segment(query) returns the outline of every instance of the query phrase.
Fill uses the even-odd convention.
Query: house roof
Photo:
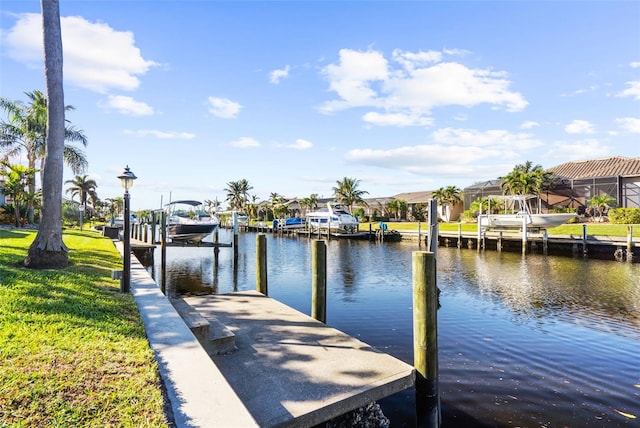
[[[432,191],[420,191],[418,192],[411,192],[401,193],[393,196],[391,199],[404,200],[409,204],[422,203],[427,203],[431,197]]]
[[[556,175],[572,179],[579,179],[618,176],[629,177],[640,176],[640,158],[631,158],[619,156],[614,157],[570,162],[564,163],[548,169],[548,171],[554,172]]]

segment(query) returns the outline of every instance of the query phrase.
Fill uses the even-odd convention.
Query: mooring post
[[[462,244],[462,224],[460,223],[458,223],[458,236],[457,247],[460,248],[461,248]]]
[[[482,223],[482,208],[480,208],[480,214],[478,215],[477,222],[477,250],[479,253],[481,248],[482,230],[483,230]],[[468,244],[469,248],[472,248],[472,243],[471,239],[469,239]]]
[[[523,255],[527,253],[527,243],[528,239],[527,234],[527,217],[525,214],[522,219],[522,253]]]
[[[412,259],[413,285],[413,306],[414,366],[416,370],[416,380],[415,385],[417,418],[419,427],[440,427],[440,411],[438,387],[438,356],[437,323],[438,294],[436,280],[436,258],[434,253],[425,251],[414,251]]]
[[[163,211],[161,214],[161,266],[161,290],[166,296],[166,213]]]
[[[627,228],[628,233],[627,234],[627,243],[626,260],[628,261],[632,261],[633,259],[633,225],[628,225]]]
[[[498,236],[497,247],[497,251],[500,252],[502,251],[502,245],[503,235],[503,231],[499,231]]]
[[[219,224],[214,230],[213,240],[215,245],[214,246],[214,256],[217,258],[220,250],[218,245],[217,245],[219,242],[219,226],[220,228]]]
[[[156,217],[156,211],[152,211],[151,214],[151,243],[154,244],[156,243],[156,226],[157,222]]]
[[[421,223],[422,222],[418,221],[418,238],[419,246],[421,246]]]
[[[546,255],[547,255],[548,249],[548,233],[547,229],[543,229],[543,238],[542,236],[543,242],[543,254]]]
[[[326,242],[322,240],[314,240],[312,246],[312,311],[311,316],[322,323],[326,323]]]
[[[582,250],[584,255],[586,255],[588,251],[587,250],[587,225],[585,224],[583,224],[582,239]]]
[[[429,210],[429,217],[428,244],[426,250],[435,253],[437,252],[439,230],[437,216],[438,218],[437,209],[437,199],[430,199],[428,208]]]
[[[262,233],[256,236],[256,290],[268,297],[267,269],[267,250],[266,235]]]
[[[234,265],[237,264],[238,254],[238,223],[237,212],[233,212],[233,241],[234,261]]]

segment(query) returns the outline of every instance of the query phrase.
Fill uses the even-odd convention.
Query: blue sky
[[[615,156],[640,157],[640,2],[634,1],[446,1],[137,1],[61,0],[66,104],[76,107],[66,118],[88,135],[89,175],[97,181],[101,199],[122,195],[117,176],[127,164],[138,177],[132,192],[132,209],[156,208],[170,199],[225,199],[227,182],[247,179],[259,201],[275,192],[286,197],[330,196],[337,181],[347,177],[357,178],[370,198],[455,185],[461,188],[507,174],[517,164],[529,161],[547,168],[569,161]],[[0,96],[13,100],[26,100],[25,92],[44,89],[39,0],[1,1]]]

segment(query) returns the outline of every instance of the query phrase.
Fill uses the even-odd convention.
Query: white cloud
[[[573,120],[571,123],[565,126],[565,132],[571,134],[591,134],[595,133],[594,127],[590,122],[583,120]]]
[[[419,126],[428,127],[433,124],[433,118],[416,114],[394,113],[388,113],[368,112],[363,117],[363,121],[381,126],[398,126],[402,127],[407,126]]]
[[[502,151],[476,147],[452,146],[433,144],[429,145],[405,146],[387,150],[361,149],[355,149],[348,152],[346,156],[347,160],[354,163],[402,171],[410,173],[432,177],[436,175],[445,176],[467,176],[472,177],[476,180],[481,178],[482,162],[486,159],[494,159],[503,156]],[[495,167],[488,168],[489,163],[487,160],[486,178],[495,177]]]
[[[135,44],[133,33],[128,31],[118,31],[103,23],[88,21],[78,16],[61,17],[62,36],[64,49],[64,78],[70,84],[103,93],[111,89],[130,90],[136,89],[140,83],[138,76],[146,74],[156,63],[143,58],[139,49]],[[42,27],[40,14],[21,14],[13,27],[3,35],[3,42],[10,57],[30,67],[42,67]]]
[[[640,118],[627,117],[623,118],[619,118],[614,121],[619,124],[621,128],[628,132],[635,133],[640,133]]]
[[[625,82],[628,87],[628,88],[618,93],[617,96],[622,97],[631,97],[637,100],[640,100],[640,81],[631,81],[629,82]]]
[[[511,159],[518,159],[523,151],[532,149],[544,145],[541,141],[535,140],[528,134],[515,134],[502,130],[490,130],[484,131],[469,129],[444,128],[434,131],[429,138],[433,143],[410,146],[405,146],[388,149],[358,149],[349,151],[346,156],[347,160],[355,163],[397,170],[430,176],[439,175],[453,176],[457,175],[466,176],[474,180],[486,178],[495,178],[497,170],[510,170],[513,166],[495,165],[495,159],[501,159],[504,163]]]
[[[294,144],[284,146],[291,149],[301,150],[305,150],[309,149],[313,147],[313,143],[303,139],[297,139]]]
[[[409,52],[394,50],[391,56],[392,62],[388,61],[381,52],[370,50],[365,52],[346,49],[341,49],[339,55],[339,61],[324,68],[323,72],[329,83],[329,88],[337,94],[338,98],[324,103],[320,109],[323,113],[333,113],[339,110],[357,107],[372,107],[383,111],[376,114],[369,113],[363,117],[370,122],[388,125],[394,122],[400,126],[406,126],[407,117],[420,118],[430,115],[432,108],[453,105],[471,107],[482,104],[488,104],[494,107],[502,107],[509,111],[519,111],[525,108],[528,104],[521,94],[509,90],[510,83],[505,72],[499,72],[488,69],[471,69],[462,64],[453,62],[441,62],[443,54],[435,51],[421,52]],[[456,51],[448,51],[444,53],[461,53]]]
[[[524,121],[520,126],[521,129],[532,129],[532,128],[540,126],[541,125],[537,122],[533,121]]]
[[[290,65],[286,65],[284,69],[277,69],[271,72],[270,75],[270,82],[273,84],[277,84],[283,79],[288,77],[290,69]]]
[[[243,137],[239,139],[229,143],[229,146],[237,148],[243,148],[260,147],[261,145],[258,141],[250,137]]]
[[[628,65],[632,68],[640,68],[640,61],[635,61],[637,62],[632,62]]]
[[[124,115],[139,116],[149,116],[154,114],[153,108],[146,103],[137,101],[131,97],[110,95],[108,98],[106,103],[98,105],[102,108],[115,110]]]
[[[597,140],[593,139],[586,139],[584,140],[568,143],[560,141],[553,144],[553,148],[544,154],[545,158],[551,159],[553,163],[605,157],[610,155],[611,149],[609,146],[603,145]]]
[[[446,128],[436,130],[432,134],[432,140],[438,143],[470,147],[483,147],[491,149],[509,151],[516,150],[520,151],[525,150],[529,150],[543,145],[542,141],[534,139],[530,134],[524,133],[519,133],[515,134],[505,130],[489,130],[483,131],[472,129]]]
[[[407,70],[413,70],[417,67],[425,66],[431,64],[439,62],[442,60],[442,53],[437,51],[420,51],[416,53],[403,51],[399,49],[395,49],[392,53],[393,60],[399,63]]]
[[[125,130],[124,133],[128,135],[132,135],[140,137],[146,137],[150,136],[159,139],[171,139],[190,140],[195,138],[195,134],[186,132],[167,132],[155,130]]]
[[[225,98],[208,97],[209,108],[208,109],[209,113],[217,117],[229,119],[237,118],[241,109],[242,109],[242,105],[238,103]]]
[[[389,71],[387,61],[381,53],[373,51],[361,52],[343,48],[339,53],[340,60],[338,65],[332,64],[328,65],[323,71],[330,83],[330,89],[336,92],[343,100],[333,101],[326,104],[322,111],[329,113],[335,110],[357,106],[370,106],[379,104],[376,100],[378,94],[370,86],[372,82],[387,80]]]

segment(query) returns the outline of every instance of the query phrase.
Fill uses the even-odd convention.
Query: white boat
[[[358,229],[358,221],[348,210],[344,205],[336,202],[328,202],[326,207],[320,208],[315,211],[310,212],[306,214],[307,223],[312,231],[329,231],[332,233],[356,233]]]
[[[504,196],[499,198],[491,197],[494,199],[502,199],[507,205],[507,209],[511,208],[515,212],[511,213],[482,215],[478,217],[479,225],[490,228],[521,229],[525,226],[532,229],[545,229],[555,227],[565,223],[577,217],[577,213],[531,213],[529,205],[526,201],[537,197],[531,195],[515,195],[511,196]]]
[[[292,217],[284,219],[274,219],[272,223],[272,227],[274,231],[285,231],[298,229],[302,229],[306,228],[306,222],[304,218],[298,217]]]
[[[200,201],[190,200],[179,200],[167,204],[165,208],[167,213],[167,237],[174,242],[183,242],[198,243],[213,232],[219,223],[217,216],[209,214],[204,210],[204,206]]]

